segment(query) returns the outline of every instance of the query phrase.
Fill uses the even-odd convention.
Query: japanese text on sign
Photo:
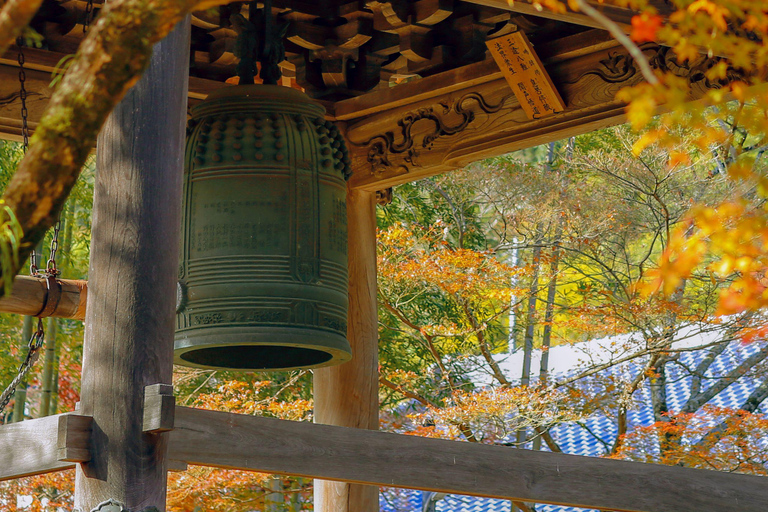
[[[524,33],[520,31],[485,42],[517,98],[526,115],[531,119],[537,119],[565,110],[565,105],[544,67]]]

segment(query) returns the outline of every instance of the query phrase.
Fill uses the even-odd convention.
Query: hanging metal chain
[[[57,267],[56,256],[59,246],[59,234],[61,226],[61,220],[60,216],[55,225],[50,247],[50,252],[46,267],[46,275],[57,276],[60,272]]]
[[[26,151],[29,145],[28,114],[28,110],[26,105],[27,93],[25,85],[26,75],[24,67],[25,61],[25,57],[22,49],[24,44],[23,38],[19,37],[17,40],[17,45],[19,49],[18,55],[19,73],[20,91],[19,95],[21,103],[22,134],[24,151]]]
[[[93,14],[93,0],[88,0],[86,4],[85,17],[83,28],[83,33],[87,33],[91,23]]]
[[[23,52],[24,42],[23,37],[17,37],[18,54],[19,76],[20,89],[19,96],[21,104],[22,135],[23,143],[23,153],[27,152],[29,144],[28,109],[26,103],[27,97],[27,93],[25,84],[26,80],[25,63],[25,57]],[[30,255],[30,275],[36,276],[40,273],[37,265],[37,255],[34,248]]]
[[[20,366],[16,376],[7,388],[3,392],[0,396],[0,411],[4,410],[14,393],[17,387],[25,378],[38,358],[40,349],[43,345],[44,341],[44,335],[43,322],[42,318],[38,318],[38,323],[37,330],[30,339],[28,345],[28,351],[24,360]]]

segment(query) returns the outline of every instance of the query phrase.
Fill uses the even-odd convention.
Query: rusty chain
[[[19,74],[18,74],[20,87],[19,96],[21,104],[21,116],[22,126],[21,130],[23,145],[23,151],[26,155],[29,145],[28,109],[26,104],[27,94],[25,82],[26,82],[25,62],[25,58],[23,50],[24,44],[24,40],[22,36],[17,37]],[[30,255],[30,275],[36,276],[40,273],[37,265],[37,255],[34,248]]]
[[[93,14],[93,0],[88,0],[86,4],[85,15],[85,19],[83,25],[83,33],[87,33],[91,23]]]
[[[14,394],[18,386],[26,377],[39,357],[39,351],[44,342],[44,330],[42,318],[38,317],[37,329],[29,340],[27,347],[27,353],[14,378],[0,396],[0,412],[4,410]],[[27,95],[26,86],[25,57],[23,51],[24,42],[23,37],[17,37],[19,73],[22,128],[23,151],[26,155],[29,145],[28,111],[26,103]],[[51,244],[51,255],[48,261],[46,273],[56,276],[57,272],[55,258],[58,247],[58,234],[61,222],[57,222]],[[34,249],[30,256],[30,275],[40,275],[37,265],[37,255]]]
[[[19,368],[16,376],[0,396],[0,411],[4,410],[14,393],[18,385],[22,382],[29,372],[39,356],[39,351],[44,342],[44,335],[43,322],[42,318],[38,318],[38,324],[36,332],[32,336],[29,341],[27,355]]]

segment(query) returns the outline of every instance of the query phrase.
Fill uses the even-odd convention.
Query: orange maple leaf
[[[643,14],[633,16],[631,21],[632,29],[630,36],[634,41],[639,43],[655,41],[657,37],[657,33],[663,23],[663,18],[658,15],[653,15],[646,13],[641,13]]]

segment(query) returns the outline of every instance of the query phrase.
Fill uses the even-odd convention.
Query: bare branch
[[[575,0],[579,8],[582,12],[602,25],[618,42],[624,46],[636,62],[643,76],[648,83],[652,85],[659,85],[659,79],[654,73],[647,59],[640,48],[631,40],[617,24],[605,16],[592,6],[588,4],[586,0]]]

